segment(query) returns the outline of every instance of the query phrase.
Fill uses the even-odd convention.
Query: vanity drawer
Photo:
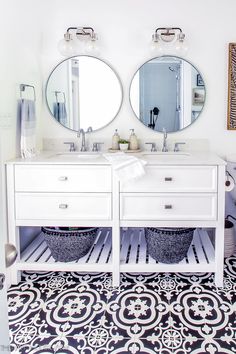
[[[57,193],[53,194],[47,193],[16,193],[15,199],[16,207],[16,220],[28,220],[32,219],[37,220],[67,220],[111,220],[111,193],[72,193],[74,194],[65,193],[61,194]]]
[[[133,181],[121,183],[121,192],[217,192],[217,166],[146,166],[146,173],[143,177]]]
[[[108,166],[102,166],[98,165],[94,166],[73,166],[67,165],[62,166],[58,165],[56,166],[42,165],[22,165],[18,166],[15,166],[15,190],[21,192],[111,192],[111,168]]]
[[[217,216],[217,194],[193,194],[187,193],[183,195],[177,193],[173,194],[147,193],[141,193],[137,194],[133,193],[120,193],[120,212],[121,220],[216,220]]]

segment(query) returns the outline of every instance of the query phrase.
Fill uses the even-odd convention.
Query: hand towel
[[[119,180],[123,182],[130,180],[139,178],[145,174],[145,170],[144,167],[147,163],[147,162],[138,158],[134,156],[128,155],[122,152],[116,152],[118,153],[104,154],[103,155],[112,165],[114,171]]]
[[[35,103],[36,102],[31,100],[25,99],[19,99],[17,107],[17,119],[20,123],[20,149],[22,158],[30,158],[35,156],[36,154],[36,126]]]
[[[55,102],[53,105],[53,114],[57,121],[64,125],[67,125],[67,115],[66,106],[64,102]]]

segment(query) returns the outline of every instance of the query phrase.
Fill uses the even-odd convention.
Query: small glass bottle
[[[119,130],[115,129],[115,132],[112,138],[112,150],[118,150],[119,148],[119,143],[120,137],[118,133],[118,131]]]
[[[130,140],[130,144],[129,146],[130,150],[137,150],[138,148],[138,140],[136,134],[134,133],[134,129],[130,129],[131,131],[130,137],[129,142]]]

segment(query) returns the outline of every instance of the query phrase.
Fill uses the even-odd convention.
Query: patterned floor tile
[[[224,270],[225,274],[227,274],[235,278],[236,278],[236,256],[231,256],[233,257],[226,258],[225,261],[225,266]]]
[[[106,307],[106,298],[98,293],[95,286],[91,284],[78,284],[72,289],[68,289],[60,293],[56,296],[46,301],[40,314],[40,318],[48,324],[47,330],[46,332],[52,335],[60,335],[62,334],[71,336],[77,333],[84,335],[88,335],[92,329],[100,327],[100,321]]]
[[[21,277],[21,281],[23,282],[26,281],[30,282],[34,282],[36,283],[38,281],[48,277],[50,275],[56,274],[58,272],[51,272],[53,271],[47,272],[39,272],[35,273],[34,271],[22,271]]]
[[[231,354],[236,353],[236,341],[234,342],[229,343],[221,341],[217,339],[208,339],[204,340],[200,339],[193,339],[191,340],[187,340],[183,342],[183,344],[182,348],[177,348],[173,350],[173,354],[227,354]]]
[[[115,291],[115,288],[112,287],[112,277],[110,273],[98,273],[94,275],[82,273],[64,272],[50,272],[52,273],[45,274],[41,276],[30,274],[26,279],[24,283],[29,286],[39,289],[41,296],[44,301],[47,301],[55,297],[59,294],[69,289],[73,290],[77,284],[81,284],[88,285],[94,288],[99,293],[109,299],[110,293]]]
[[[144,337],[154,330],[154,328],[159,328],[161,332],[163,327],[168,326],[167,322],[169,315],[169,307],[168,302],[165,298],[161,298],[153,289],[151,286],[143,284],[133,284],[133,286],[123,291],[110,301],[108,303],[106,307],[106,311],[102,320],[102,328],[108,331],[109,337],[113,337],[119,335],[125,338],[138,339],[136,338]]]
[[[60,336],[51,336],[45,337],[35,336],[30,342],[26,343],[19,343],[14,337],[11,346],[11,350],[14,354],[14,351],[20,354],[24,354],[28,353],[33,354],[47,354],[51,353],[64,354],[76,354],[80,353],[89,354],[94,354],[94,349],[88,343],[88,341],[86,337],[76,338],[62,335]]]
[[[200,285],[192,285],[187,289],[182,291],[178,296],[176,300],[171,303],[171,308],[172,328],[181,331],[183,337],[190,333],[192,335],[199,338],[220,338],[225,332],[228,325],[234,323],[236,318],[235,317],[234,305],[232,305],[230,301],[226,301],[218,294]]]
[[[32,331],[35,332],[37,325],[38,317],[40,312],[44,305],[44,302],[38,289],[32,287],[26,283],[21,283],[17,286],[12,286],[8,293],[8,314],[10,329],[10,335],[14,335],[13,334],[20,330],[23,331],[23,326],[28,326],[32,327]]]
[[[153,354],[157,353],[164,354],[172,354],[172,352],[163,348],[162,343],[150,343],[145,340],[138,338],[129,339],[131,338],[113,337],[111,337],[113,338],[108,338],[108,340],[104,346],[96,349],[95,353],[98,354]]]
[[[120,287],[112,288],[112,275],[108,273],[95,273],[91,274],[72,272],[43,272],[36,274],[32,272],[23,272],[22,281],[16,286],[12,286],[8,293],[11,348],[12,352],[21,354],[32,353],[56,353],[103,354],[112,353],[116,354],[129,353],[191,354],[232,354],[236,352],[236,257],[231,257],[225,260],[224,279],[224,288],[217,288],[214,283],[214,276],[210,273],[193,274],[189,273],[122,274]]]
[[[145,274],[137,275],[135,278],[133,277],[134,282],[137,284],[151,287],[159,296],[165,299],[169,302],[173,296],[179,293],[184,286],[189,286],[187,279],[180,279],[177,275],[169,273],[156,273],[151,276],[147,274]],[[125,279],[132,279],[131,275],[126,273],[125,275]]]

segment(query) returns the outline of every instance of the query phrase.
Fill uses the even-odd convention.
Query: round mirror
[[[67,59],[58,64],[49,76],[46,87],[46,98],[48,107],[50,112],[57,121],[65,127],[75,131],[82,129],[85,131],[90,130],[97,130],[102,128],[111,122],[117,115],[121,106],[122,100],[122,89],[120,81],[117,75],[112,68],[103,61],[94,57],[88,56],[76,56]]]
[[[139,120],[152,130],[162,132],[164,128],[168,132],[175,132],[183,129],[192,124],[199,116],[203,108],[205,100],[205,85],[201,75],[197,69],[190,63],[182,58],[171,56],[162,56],[150,60],[142,65],[135,74],[131,83],[130,90],[130,101],[134,112]]]

